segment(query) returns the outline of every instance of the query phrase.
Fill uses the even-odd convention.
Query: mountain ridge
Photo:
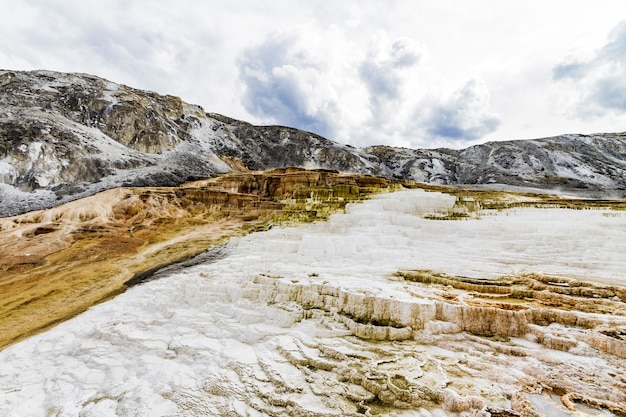
[[[548,189],[558,188],[570,191],[623,193],[626,188],[626,133],[609,133],[589,135],[565,135],[549,138],[484,143],[464,149],[414,149],[372,146],[361,149],[338,143],[313,133],[283,126],[259,126],[218,114],[205,112],[202,107],[184,102],[181,98],[136,89],[91,75],[42,71],[20,71],[0,70],[0,216],[4,217],[55,205],[119,186],[175,186],[191,180],[215,176],[235,170],[264,170],[291,166],[329,169],[433,184],[530,187]]]

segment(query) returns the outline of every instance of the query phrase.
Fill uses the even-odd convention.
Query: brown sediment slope
[[[372,176],[341,174],[336,171],[288,168],[264,172],[232,173],[219,178],[191,183],[175,188],[127,188],[110,190],[48,210],[39,211],[0,220],[0,348],[50,327],[83,311],[92,305],[124,291],[128,281],[170,264],[194,257],[212,247],[225,243],[230,237],[266,227],[277,222],[322,220],[349,202],[365,198],[371,193],[385,190],[389,187],[386,180]]]

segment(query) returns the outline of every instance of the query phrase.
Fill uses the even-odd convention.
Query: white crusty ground
[[[457,332],[433,334],[426,331],[409,341],[369,341],[355,337],[333,312],[303,310],[302,305],[282,300],[280,291],[296,291],[315,284],[379,298],[421,302],[390,274],[400,269],[428,269],[453,275],[496,278],[503,275],[531,272],[622,284],[626,284],[626,213],[600,210],[520,209],[484,214],[480,219],[457,221],[426,220],[423,215],[450,207],[455,201],[451,196],[417,190],[380,195],[359,205],[349,205],[346,213],[332,216],[328,222],[274,229],[231,240],[226,257],[129,289],[126,293],[48,331],[0,351],[0,415],[9,417],[40,416],[298,416],[390,415],[403,416],[488,415],[482,407],[509,407],[511,397],[528,379],[546,377],[556,372],[581,383],[613,384],[626,379],[623,361],[600,353],[582,344],[569,352],[553,351],[525,338],[512,339],[505,344],[527,351],[527,356],[508,355],[499,342]],[[360,377],[374,379],[400,378],[420,389],[441,392],[446,399],[438,406],[428,403],[408,409],[366,405],[372,395],[356,382]],[[549,415],[589,415],[581,411],[571,414],[547,396],[530,397]]]

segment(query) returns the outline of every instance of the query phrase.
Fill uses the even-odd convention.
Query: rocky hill
[[[559,188],[573,190],[624,190],[626,183],[624,176],[626,168],[626,133],[621,133],[609,134],[581,135],[564,135],[545,139],[490,142],[460,150],[443,149],[427,150],[422,149],[414,150],[383,147],[372,147],[364,149],[369,153],[377,156],[386,170],[385,175],[391,173],[394,177],[414,180],[418,182],[445,184],[497,184],[544,188]]]
[[[0,375],[0,416],[149,415],[254,415],[285,416],[441,415],[504,416],[603,415],[626,416],[626,306],[624,228],[626,224],[626,134],[571,135],[535,140],[487,143],[462,150],[413,150],[378,146],[358,149],[289,127],[258,126],[207,112],[178,98],[130,88],[88,75],[0,71]],[[534,191],[558,188],[571,192],[612,194],[620,199],[584,199]],[[401,193],[395,179],[407,180]],[[428,184],[464,184],[459,187]]]
[[[496,184],[531,187],[623,192],[626,188],[626,134],[568,135],[545,139],[488,143],[461,150],[414,150],[377,146],[360,149],[340,144],[311,133],[280,126],[256,126],[220,115],[206,112],[200,107],[183,102],[180,98],[132,88],[89,75],[38,71],[26,72],[2,70],[0,74],[0,217],[55,205],[119,186],[170,186],[235,170],[262,170],[292,166],[329,169],[437,184]]]

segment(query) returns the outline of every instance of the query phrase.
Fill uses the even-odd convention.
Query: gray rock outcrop
[[[434,184],[474,184],[617,192],[621,197],[626,189],[626,134],[567,135],[544,139],[486,143],[462,150],[442,149],[410,149],[376,146],[360,149],[338,143],[308,132],[281,126],[257,126],[214,113],[206,113],[201,107],[185,103],[179,98],[119,85],[91,75],[36,71],[29,72],[0,70],[0,216],[7,216],[55,205],[118,186],[174,186],[190,180],[209,177],[237,169],[262,170],[292,166],[331,169]]]

